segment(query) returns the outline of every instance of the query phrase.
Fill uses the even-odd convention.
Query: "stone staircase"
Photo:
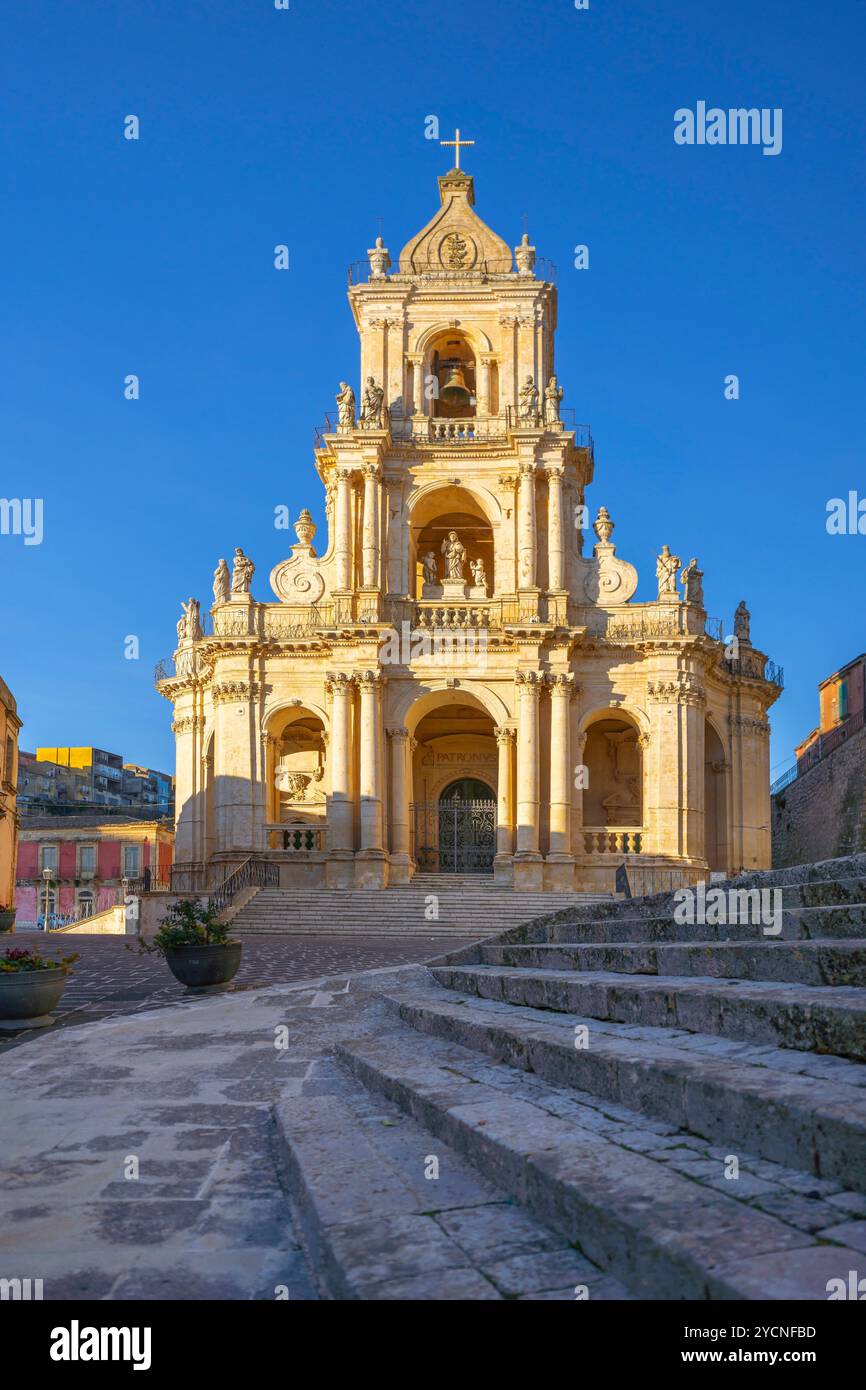
[[[417,874],[408,887],[393,887],[383,891],[261,888],[232,917],[232,935],[316,935],[324,933],[411,935],[438,933],[479,938],[565,907],[613,900],[607,895],[554,892],[526,894],[495,886],[491,877],[474,874],[430,874]]]
[[[833,1281],[866,1271],[866,854],[816,865],[741,877],[719,887],[781,890],[779,934],[750,922],[685,927],[674,920],[674,895],[573,905],[456,952],[379,990],[365,1028],[335,1041],[331,1093],[285,1099],[278,1110],[278,1124],[297,1220],[323,1274],[326,1295],[339,1298],[456,1298],[827,1299]],[[424,1170],[436,1158],[438,1178]]]

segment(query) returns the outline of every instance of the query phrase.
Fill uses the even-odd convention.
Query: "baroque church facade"
[[[210,620],[189,600],[178,625],[178,646],[157,687],[174,704],[178,862],[210,866],[216,879],[252,856],[279,863],[281,885],[376,889],[409,882],[418,871],[487,873],[516,891],[613,889],[617,867],[625,863],[635,892],[693,883],[709,874],[770,866],[769,710],[780,691],[781,675],[751,641],[746,603],[738,608],[732,639],[706,617],[701,572],[663,547],[657,561],[657,599],[636,604],[637,570],[616,554],[613,518],[603,505],[592,522],[584,499],[595,469],[589,428],[573,423],[554,369],[557,299],[554,277],[525,236],[514,251],[475,214],[473,180],[461,167],[439,178],[440,208],[393,263],[380,237],[347,292],[360,341],[359,389],[341,381],[335,414],[318,434],[314,462],[327,499],[328,545],[319,555],[310,513],[302,511],[290,555],[270,574],[272,600],[252,597],[253,562],[240,550],[217,567]]]

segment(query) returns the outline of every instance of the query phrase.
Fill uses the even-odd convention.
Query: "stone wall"
[[[772,798],[772,861],[775,868],[845,855],[866,849],[866,730],[861,730]]]

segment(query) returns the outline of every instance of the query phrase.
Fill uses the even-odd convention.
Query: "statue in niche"
[[[702,607],[704,602],[703,585],[702,586],[703,572],[698,569],[696,558],[692,558],[680,575],[680,582],[684,587],[684,600],[688,603],[693,603]]]
[[[532,377],[528,376],[520,392],[519,401],[519,419],[533,423],[537,421],[538,415],[539,393]]]
[[[356,422],[355,405],[355,393],[350,385],[343,381],[339,383],[340,389],[336,397],[336,401],[338,408],[338,432],[351,432],[355,427]]]
[[[734,636],[741,641],[746,642],[750,642],[750,620],[751,616],[746,604],[745,600],[741,600],[735,612],[734,619]]]
[[[546,427],[554,427],[560,423],[560,406],[564,393],[563,388],[559,386],[556,375],[551,375],[544,392],[544,423]]]
[[[214,605],[223,604],[228,600],[231,581],[226,559],[221,558],[214,573],[213,582]]]
[[[180,601],[184,613],[177,623],[177,631],[178,645],[187,640],[195,640],[203,636],[200,621],[200,608],[199,601],[191,597],[187,602]]]
[[[480,558],[470,563],[470,567],[473,580],[473,584],[477,587],[481,587],[486,589],[487,583],[484,560]]]
[[[430,550],[422,559],[423,581],[425,585],[438,585],[438,572],[437,559],[434,551]]]
[[[445,556],[447,580],[461,582],[465,581],[464,566],[466,555],[465,548],[460,541],[456,532],[452,530],[442,542],[441,553]]]
[[[255,566],[251,559],[244,554],[242,548],[236,546],[233,561],[233,571],[230,591],[234,594],[249,594],[250,590],[251,580],[255,570]]]
[[[361,423],[369,428],[382,428],[384,392],[383,388],[377,385],[373,377],[368,376],[365,388],[361,416]]]
[[[671,554],[669,547],[666,543],[657,559],[656,574],[658,582],[658,596],[677,595],[677,574],[681,567],[681,562],[680,558]]]

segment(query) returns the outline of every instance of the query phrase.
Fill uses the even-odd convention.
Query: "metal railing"
[[[218,914],[225,910],[239,893],[247,887],[279,887],[279,865],[270,861],[250,857],[225,879],[217,890],[210,894],[208,906],[216,909]]]
[[[799,768],[796,762],[783,773],[771,784],[770,791],[771,796],[775,795],[797,779],[799,772]]]
[[[531,278],[519,275],[516,269],[482,261],[467,269],[444,270],[429,265],[418,271],[400,272],[399,261],[395,260],[385,280],[410,281],[426,278],[453,280],[485,278],[489,279],[518,280]],[[370,282],[370,264],[368,258],[359,258],[349,263],[347,270],[347,283],[349,287]],[[537,255],[534,265],[533,279],[556,285],[558,273],[556,264],[546,257]],[[371,282],[380,284],[384,282],[379,279]]]
[[[173,866],[168,865],[155,868],[146,868],[141,875],[129,879],[127,889],[128,893],[136,895],[146,892],[170,892],[172,887],[172,874]]]
[[[809,770],[840,746],[852,735],[864,728],[864,711],[860,710],[846,718],[832,729],[819,735],[797,760],[797,774],[800,775]]]

